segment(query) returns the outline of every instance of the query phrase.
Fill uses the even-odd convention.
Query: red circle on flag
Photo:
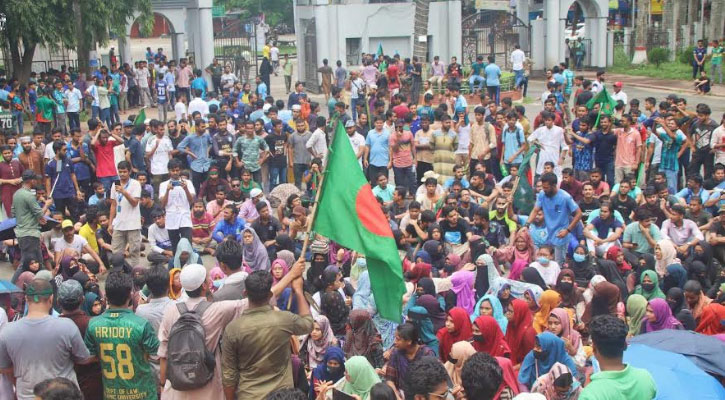
[[[370,232],[379,236],[389,237],[393,237],[391,229],[387,222],[387,220],[382,211],[378,202],[376,201],[369,184],[364,184],[357,193],[355,206],[358,218],[364,227]]]

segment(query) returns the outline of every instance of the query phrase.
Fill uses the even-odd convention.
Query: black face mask
[[[642,283],[642,289],[647,292],[649,292],[653,291],[655,287],[654,283]]]
[[[561,291],[567,293],[571,292],[573,289],[573,283],[571,282],[560,282],[558,286]]]
[[[485,341],[485,339],[483,335],[479,334],[477,335],[473,335],[472,337],[473,341],[480,343],[484,343]]]
[[[458,359],[452,358],[449,354],[448,358],[448,362],[450,362],[452,364],[456,365],[458,363]]]
[[[335,376],[339,374],[341,367],[339,366],[333,367],[329,366],[326,366],[327,373],[332,376]]]
[[[539,360],[546,360],[546,359],[548,356],[548,352],[546,351],[535,351],[534,349],[533,353],[535,358]]]
[[[675,309],[677,305],[677,301],[668,299],[669,300],[666,300],[671,310],[673,310]]]

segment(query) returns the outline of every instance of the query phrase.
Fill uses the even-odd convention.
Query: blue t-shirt
[[[702,48],[696,47],[693,52],[694,58],[693,62],[695,63],[698,61],[704,60],[705,57],[707,52],[707,48],[705,47]]]
[[[201,77],[194,79],[191,84],[191,88],[195,90],[200,90],[201,92],[201,98],[205,100],[206,96],[207,84],[205,79]]]
[[[163,80],[159,80],[156,84],[157,98],[158,104],[166,104],[167,102],[167,82]]]
[[[544,215],[545,223],[548,233],[548,242],[555,246],[563,245],[569,242],[568,236],[562,239],[556,236],[559,231],[568,227],[572,213],[580,208],[574,201],[572,197],[564,190],[558,190],[554,196],[549,197],[542,191],[537,195],[536,206],[542,209]]]
[[[90,170],[89,166],[84,162],[81,161],[73,163],[73,165],[75,174],[78,181],[90,179]],[[66,143],[67,151],[67,156],[72,159],[80,157],[80,149],[73,148],[71,140]],[[90,155],[90,151],[88,145],[85,143],[81,143],[82,148],[85,155],[88,156]]]
[[[389,157],[389,142],[390,132],[384,128],[380,134],[374,129],[368,132],[366,139],[366,145],[369,149],[369,164],[378,167],[387,167],[390,160]]]
[[[606,239],[609,235],[610,230],[613,231],[624,226],[622,225],[624,224],[615,218],[611,217],[607,220],[604,220],[599,217],[595,217],[591,222],[597,231],[597,236],[601,239]]]
[[[476,75],[481,76],[483,71],[484,71],[486,65],[482,62],[480,63],[476,62],[472,64],[471,67],[473,71],[473,75]]]
[[[45,171],[45,175],[50,178],[51,188],[55,186],[55,190],[53,190],[53,198],[59,199],[63,199],[75,197],[76,193],[75,188],[71,176],[73,172],[72,162],[67,158],[61,161],[61,170],[59,175],[57,171],[57,160],[53,159],[46,166]]]
[[[524,133],[522,128],[515,126],[513,131],[509,130],[509,126],[507,124],[502,133],[505,149],[503,162],[509,164],[509,158],[517,152],[525,141]],[[523,159],[522,153],[519,153],[517,157],[511,162],[515,164],[520,164]]]
[[[594,147],[591,142],[587,144],[575,138],[573,140],[573,166],[576,171],[590,171],[592,168],[592,163],[594,154]],[[578,135],[592,141],[594,140],[595,134],[588,132],[577,132]]]
[[[595,140],[593,144],[595,148],[595,159],[598,166],[610,162],[614,162],[614,154],[616,148],[617,138],[613,131],[607,134],[603,134],[600,130],[595,133]]]
[[[499,79],[501,75],[501,70],[496,64],[492,63],[493,64],[489,64],[485,67],[486,83],[487,86],[499,86],[500,84]]]

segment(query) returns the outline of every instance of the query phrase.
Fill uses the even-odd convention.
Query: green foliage
[[[51,0],[35,2],[24,0],[2,0],[0,4],[0,13],[5,15],[6,19],[5,28],[0,37],[1,43],[10,45],[12,53],[12,47],[17,48],[21,43],[28,48],[33,47],[38,44],[46,44],[53,49],[61,45],[71,46],[73,38],[73,28],[72,24],[73,18],[71,8],[64,0]]]
[[[624,66],[616,64],[606,70],[614,74],[620,74],[632,76],[641,76],[659,79],[686,80],[691,81],[691,66],[683,64],[678,61],[672,62],[664,62],[657,68],[650,64],[630,65]]]
[[[242,11],[241,19],[247,19],[264,12],[267,24],[274,26],[280,23],[285,23],[290,26],[294,24],[293,17],[293,2],[290,0],[214,0],[214,6],[223,5],[228,11],[233,9]]]
[[[677,58],[680,62],[684,64],[690,65],[694,62],[694,57],[693,53],[695,48],[695,46],[689,46],[679,53]]]
[[[648,62],[656,65],[657,68],[659,68],[661,64],[668,61],[670,52],[669,49],[661,47],[650,49],[647,53]]]
[[[614,50],[614,56],[613,65],[618,66],[627,67],[631,65],[631,59],[625,50],[624,46],[619,46],[615,45]]]

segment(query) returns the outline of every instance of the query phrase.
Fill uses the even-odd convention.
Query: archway
[[[584,58],[586,66],[596,67],[600,68],[606,66],[607,52],[607,36],[608,0],[546,0],[544,7],[546,46],[545,63],[548,68],[568,58],[566,40],[568,33],[575,35],[579,32],[585,45],[586,53]],[[567,21],[573,20],[573,13],[569,13],[570,9],[580,11],[583,18],[583,25],[574,25],[575,30],[567,30],[571,23],[567,25]],[[574,2],[578,4],[572,9]]]
[[[129,30],[128,39],[131,43],[131,56],[133,61],[142,60],[147,60],[146,52],[148,47],[156,55],[161,48],[164,55],[168,58],[172,56],[174,44],[173,39],[176,31],[171,21],[163,14],[154,11],[153,27],[149,35],[144,35],[139,24],[139,19],[134,20]]]

